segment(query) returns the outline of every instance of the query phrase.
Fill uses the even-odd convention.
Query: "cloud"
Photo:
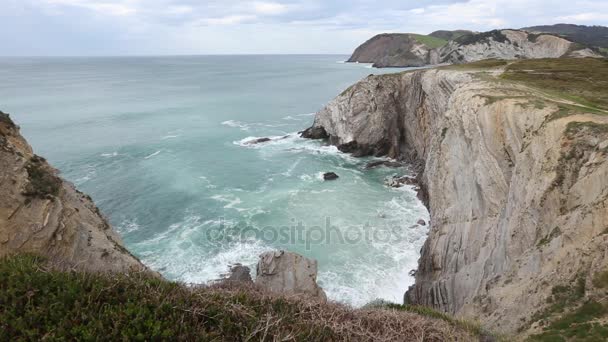
[[[270,2],[254,2],[253,7],[255,12],[261,15],[278,15],[286,13],[288,10],[288,6],[280,3]]]
[[[228,16],[215,18],[208,18],[202,19],[198,22],[202,25],[235,25],[253,21],[258,17],[251,15],[232,15]]]
[[[2,54],[27,55],[32,54],[179,54],[240,53],[349,53],[358,45],[373,35],[384,32],[406,32],[427,33],[441,29],[466,29],[481,31],[507,27],[512,28],[564,22],[592,25],[605,24],[608,20],[608,2],[604,0],[419,0],[415,2],[399,0],[0,0],[0,19],[9,30],[0,30],[0,39],[4,44]]]
[[[125,16],[134,14],[137,10],[133,7],[128,5],[128,1],[124,3],[103,2],[83,0],[45,0],[46,3],[52,5],[60,5],[67,6],[80,7],[84,8],[103,14],[114,16]]]
[[[585,22],[590,22],[594,21],[601,22],[608,22],[608,13],[599,13],[595,12],[595,13],[588,12],[586,13],[582,13],[557,17],[556,19],[560,21],[571,22],[578,22],[576,23]]]

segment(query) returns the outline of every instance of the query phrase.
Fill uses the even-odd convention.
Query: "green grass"
[[[431,48],[439,48],[443,46],[448,43],[448,41],[443,39],[431,36],[418,34],[409,34],[419,42],[424,44]]]
[[[508,65],[501,79],[519,82],[537,88],[546,93],[554,94],[560,98],[574,102],[579,105],[595,109],[599,114],[603,110],[608,110],[608,59],[584,58],[561,58],[557,59],[533,59],[516,61]]]
[[[311,300],[282,297],[264,292],[252,286],[228,284],[192,288],[142,273],[122,274],[94,274],[79,272],[64,272],[51,269],[43,259],[35,256],[21,255],[0,260],[0,341],[94,341],[246,341],[316,341],[371,340],[370,335],[384,340],[398,340],[404,336],[425,336],[425,341],[458,341],[470,339],[469,333],[454,328],[444,321],[406,312],[395,312],[391,310],[355,310],[336,304],[326,304]]]
[[[547,301],[549,306],[532,317],[531,323],[539,321],[543,328],[541,333],[531,335],[528,339],[528,341],[550,342],[555,341],[583,341],[587,342],[604,341],[608,340],[608,324],[603,323],[608,313],[608,308],[605,304],[595,300],[585,298],[586,292],[585,280],[584,276],[580,276],[575,279],[574,284],[559,285],[552,288],[552,294]]]

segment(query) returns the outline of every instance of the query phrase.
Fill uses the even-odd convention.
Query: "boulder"
[[[267,137],[262,137],[264,138],[259,138],[250,140],[245,142],[247,144],[257,144],[271,141],[273,139],[271,139]]]
[[[230,265],[230,269],[228,274],[224,275],[224,279],[221,281],[229,282],[253,283],[250,273],[250,268],[237,263],[238,264]]]
[[[295,253],[284,251],[273,251],[261,254],[257,267],[257,276],[255,280],[255,284],[272,292],[289,295],[301,295],[313,297],[325,302],[327,299],[325,292],[320,288],[316,282],[317,276],[317,260],[309,259]]]
[[[332,172],[326,172],[328,173],[324,173],[323,177],[325,181],[331,180],[335,180],[339,178],[339,177],[336,173]]]
[[[324,128],[322,127],[313,126],[301,132],[300,133],[300,134],[302,138],[313,139],[327,139],[330,137],[329,136]]]

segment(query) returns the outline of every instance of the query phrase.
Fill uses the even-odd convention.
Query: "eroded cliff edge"
[[[418,161],[422,166],[420,177],[428,193],[428,205],[431,215],[431,231],[422,252],[415,284],[406,295],[408,302],[431,306],[450,313],[479,320],[490,328],[511,333],[531,327],[533,314],[545,309],[556,285],[570,286],[578,281],[583,287],[584,296],[592,298],[600,292],[594,288],[593,278],[608,265],[608,102],[605,91],[608,60],[578,60],[563,59],[513,62],[488,61],[477,64],[368,77],[346,90],[316,115],[314,125],[303,135],[311,137],[326,137],[343,151],[364,155],[375,154]],[[564,73],[586,68],[595,75],[580,77]],[[557,75],[554,80],[545,75]]]
[[[53,263],[61,267],[73,268],[90,271],[111,271],[120,272],[148,270],[139,260],[125,249],[120,239],[92,201],[90,197],[76,190],[74,186],[58,177],[57,172],[41,157],[34,154],[31,147],[20,134],[19,129],[7,114],[0,112],[0,257],[14,254],[29,253],[45,256]]]

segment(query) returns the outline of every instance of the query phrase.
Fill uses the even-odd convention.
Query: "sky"
[[[517,28],[539,24],[569,23],[589,25],[608,25],[608,1],[604,0],[313,0],[256,0],[248,1],[226,0],[0,0],[0,33],[1,55],[23,56],[162,55],[233,54],[292,54],[307,53],[330,54],[350,54],[359,44],[381,32],[409,32],[426,34],[439,29],[464,29],[483,31],[499,28]]]

